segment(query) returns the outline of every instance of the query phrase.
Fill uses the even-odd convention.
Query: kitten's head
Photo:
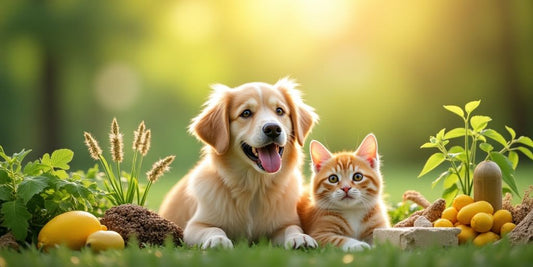
[[[324,209],[345,209],[368,206],[373,204],[381,196],[381,190],[382,180],[379,168],[380,163],[377,151],[377,142],[376,138],[373,134],[369,134],[365,138],[355,152],[344,152],[332,154],[327,148],[317,141],[313,140],[310,145],[310,151],[312,162],[312,168],[314,172],[313,181],[313,196],[315,201],[318,206]]]

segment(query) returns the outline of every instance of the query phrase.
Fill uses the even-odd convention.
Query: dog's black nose
[[[281,133],[282,131],[281,127],[278,124],[274,123],[268,123],[264,125],[262,129],[265,135],[273,139],[277,138]]]

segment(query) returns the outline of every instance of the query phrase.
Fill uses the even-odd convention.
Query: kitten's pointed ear
[[[310,143],[310,151],[312,163],[313,170],[315,173],[319,172],[325,161],[329,160],[332,156],[331,152],[323,145],[319,142],[313,139]]]
[[[355,153],[357,157],[358,156],[361,157],[368,161],[371,167],[375,169],[379,168],[378,146],[376,137],[372,134],[368,134],[364,139],[358,148]]]

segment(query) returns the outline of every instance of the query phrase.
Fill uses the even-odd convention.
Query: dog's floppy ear
[[[226,153],[230,145],[230,134],[227,97],[227,92],[229,88],[223,85],[217,84],[212,86],[213,91],[208,101],[204,105],[203,111],[196,117],[192,121],[189,127],[189,132],[202,141],[214,148],[217,154],[222,154]]]
[[[315,113],[313,108],[303,103],[300,91],[295,88],[299,85],[292,80],[288,78],[283,78],[276,83],[275,86],[277,88],[281,91],[285,98],[289,106],[290,110],[290,115],[293,127],[293,133],[298,143],[302,146],[304,145],[305,139],[310,132],[313,126],[318,120],[318,115]]]

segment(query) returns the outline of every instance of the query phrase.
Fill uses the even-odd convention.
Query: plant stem
[[[145,188],[141,201],[139,203],[140,206],[144,206],[144,205],[148,192],[149,191],[152,184],[152,181],[149,181],[146,188]]]
[[[138,172],[136,176],[136,189],[137,197],[137,201],[139,204],[141,200],[140,197],[140,191],[138,183],[138,177],[140,177],[140,172],[142,168],[142,164],[143,162],[144,156],[141,156],[141,157],[139,165],[137,172]],[[146,190],[145,191],[146,193]]]
[[[464,144],[466,160],[465,167],[466,167],[465,172],[465,183],[467,186],[467,190],[468,191],[464,192],[466,195],[470,195],[470,190],[469,186],[470,182],[470,155],[468,143],[469,134],[468,131],[468,123],[470,115],[469,113],[464,121],[465,123],[465,140]]]

